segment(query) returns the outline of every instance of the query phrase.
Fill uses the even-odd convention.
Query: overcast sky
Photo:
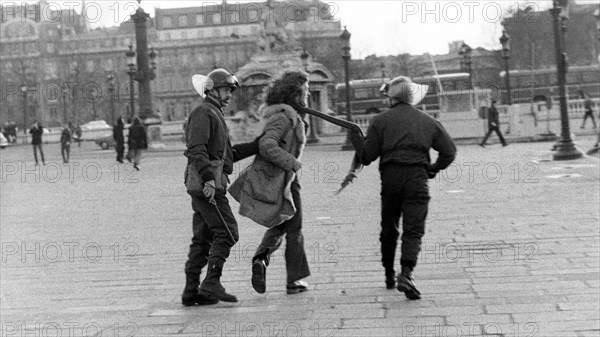
[[[352,35],[351,40],[352,54],[353,58],[363,58],[369,55],[396,55],[402,53],[420,54],[428,52],[434,54],[444,54],[448,52],[448,44],[453,41],[462,40],[474,47],[499,48],[498,40],[502,31],[500,23],[508,10],[530,6],[540,9],[548,9],[553,1],[449,1],[351,0],[321,0],[329,5],[336,19],[346,26]],[[86,4],[95,3],[95,7],[101,11],[97,16],[97,22],[92,23],[92,27],[112,26],[126,20],[137,7],[137,1],[130,0],[118,1],[111,0],[95,1],[87,0]],[[165,8],[190,7],[221,3],[221,0],[211,1],[155,1],[143,0],[141,4],[145,11],[154,16],[154,7]],[[81,1],[70,0],[60,1],[49,1],[47,3],[65,7],[70,6],[80,13]],[[238,1],[228,0],[229,4],[256,2],[247,0]],[[598,3],[598,0],[578,0],[577,3]],[[5,6],[11,3],[19,3],[23,1],[0,1]],[[91,9],[89,16],[94,16]]]

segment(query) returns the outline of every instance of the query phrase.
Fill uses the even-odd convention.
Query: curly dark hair
[[[266,100],[265,100],[268,105],[279,104],[301,104],[303,103],[298,101],[302,93],[302,87],[309,79],[307,73],[300,71],[288,71],[283,74],[272,82],[267,89]]]

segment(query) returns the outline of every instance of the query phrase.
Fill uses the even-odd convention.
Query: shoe
[[[261,294],[265,293],[266,289],[266,262],[262,259],[258,259],[253,262],[252,267],[252,285],[255,291]]]
[[[407,298],[412,300],[421,299],[420,292],[415,288],[414,281],[409,273],[402,272],[398,275],[397,282],[397,290],[404,293]]]
[[[117,162],[122,163],[124,163],[123,160],[119,159],[118,161],[117,159]]]
[[[296,282],[291,282],[287,284],[287,294],[295,294],[307,291],[308,289],[308,283],[303,281],[294,281]]]
[[[211,297],[207,296],[204,294],[197,293],[195,294],[186,294],[182,295],[182,305],[186,306],[205,305],[210,305],[218,303],[220,301],[215,297]]]
[[[139,165],[135,164],[134,163],[134,167],[133,165],[134,169],[136,169],[138,171],[142,170],[141,169]]]
[[[386,289],[395,289],[396,287],[396,279],[395,272],[393,271],[389,273],[386,273],[386,280],[385,278]]]
[[[233,295],[227,293],[224,288],[219,284],[209,288],[210,287],[200,288],[198,294],[207,298],[212,299],[216,299],[220,301],[233,303],[238,302],[237,297]]]
[[[485,148],[485,145],[483,144],[479,144],[480,147]]]
[[[186,273],[186,283],[182,297],[182,303],[184,306],[205,305],[215,304],[218,303],[218,299],[198,294],[199,279],[200,273]]]
[[[503,147],[505,147],[509,145],[510,144],[507,143],[503,144]]]

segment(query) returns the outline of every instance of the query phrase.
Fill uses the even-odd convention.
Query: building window
[[[86,71],[89,72],[93,72],[95,68],[95,65],[93,60],[90,60],[86,61]]]
[[[179,17],[179,26],[182,27],[186,27],[188,24],[188,19],[186,15],[183,15]]]
[[[163,20],[163,26],[166,28],[168,28],[172,26],[172,22],[171,17],[164,17]]]
[[[212,18],[213,20],[213,24],[220,24],[221,22],[221,14],[219,13],[215,13],[216,14],[213,14]]]
[[[202,14],[197,14],[196,17],[196,25],[203,25],[204,23],[204,18]]]
[[[131,38],[124,38],[123,41],[123,45],[128,46],[132,44],[132,42]]]
[[[250,10],[248,14],[249,21],[252,22],[257,22],[258,20],[258,12],[255,10]]]
[[[233,12],[231,13],[226,13],[226,23],[231,23],[229,24],[238,23],[239,21],[239,13],[237,12]]]

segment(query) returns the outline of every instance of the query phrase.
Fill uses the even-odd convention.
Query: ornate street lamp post
[[[555,46],[557,69],[557,76],[559,91],[560,110],[561,120],[561,138],[556,144],[556,151],[553,156],[553,160],[568,160],[580,158],[584,155],[580,150],[575,147],[570,134],[567,99],[565,86],[567,66],[566,61],[566,54],[564,51],[564,33],[566,26],[566,21],[568,18],[568,12],[563,11],[568,4],[568,0],[553,0],[553,7],[550,11],[553,18],[553,23],[555,42]]]
[[[315,125],[316,120],[311,114],[309,117],[309,130],[310,132],[307,138],[307,143],[312,144],[320,142],[320,140],[317,135]],[[300,57],[305,71],[310,77],[310,73],[308,69],[309,61],[308,63],[309,56],[308,52],[304,49]],[[312,109],[312,98],[313,97],[309,96],[308,101],[308,107]]]
[[[349,62],[351,57],[350,50],[350,40],[351,34],[344,25],[344,30],[340,36],[342,43],[342,57],[344,61],[345,88],[346,110],[346,117],[349,122],[352,122],[351,106],[350,99],[350,89],[351,91],[349,80]],[[345,142],[342,147],[342,150],[354,150],[350,137],[350,131],[348,129]]]
[[[128,69],[127,73],[130,78],[129,86],[130,96],[130,106],[128,120],[132,120],[135,114],[135,103],[134,88],[135,90],[134,82],[134,78],[137,72],[136,67],[136,60],[135,58],[136,54],[134,50],[132,45],[129,45],[129,49],[126,53]]]
[[[116,124],[115,123],[115,116],[114,95],[115,87],[114,76],[110,73],[107,77],[108,86],[108,90],[110,97],[110,103],[111,121],[112,125]]]
[[[597,8],[594,12],[594,16],[596,20],[597,38],[598,36],[597,53],[598,63],[600,63],[600,8]],[[597,142],[593,148],[589,150],[588,150],[587,154],[590,155],[594,154],[600,151],[600,126],[597,130],[598,134],[597,135]],[[598,116],[598,120],[600,121],[600,113]]]
[[[510,54],[510,37],[504,29],[502,35],[499,40],[502,46],[502,56],[504,60],[505,66],[505,85],[507,92],[507,104],[510,105],[512,104],[511,92],[510,81],[509,64]]]
[[[139,115],[145,125],[157,124],[161,124],[160,117],[154,113],[152,106],[152,99],[150,85],[150,81],[156,78],[156,62],[157,52],[152,48],[148,53],[147,32],[146,22],[149,20],[149,14],[145,13],[140,6],[131,17],[135,24],[136,46],[136,57],[137,69],[134,78],[138,83],[139,103]]]
[[[27,93],[28,89],[27,85],[24,83],[20,86],[21,91],[23,100],[23,130],[24,134],[27,134]]]
[[[69,89],[67,85],[68,84],[65,84],[62,89],[63,110],[63,125],[66,125],[67,123],[67,100]]]
[[[73,89],[73,100],[72,98],[73,114],[72,112],[73,117],[76,121],[76,125],[79,121],[79,113],[77,103],[77,99],[78,95],[77,90],[78,92],[79,85],[78,81],[80,72],[79,63],[76,62],[73,71],[74,69],[75,77],[75,86]]]
[[[161,144],[162,140],[160,125],[162,122],[159,115],[155,112],[152,106],[152,98],[150,86],[150,81],[156,78],[157,54],[156,50],[152,47],[148,52],[147,31],[146,24],[150,16],[140,6],[131,17],[135,25],[136,47],[136,62],[137,68],[134,73],[130,66],[130,70],[133,74],[133,79],[138,82],[138,94],[139,116],[143,124],[147,126],[148,144],[150,148],[165,147]],[[128,65],[132,64],[128,60]]]
[[[463,44],[458,54],[462,57],[463,63],[466,67],[469,75],[469,83],[470,87],[469,89],[473,88],[472,72],[471,63],[472,65],[471,59],[472,49],[468,44],[464,43]]]

